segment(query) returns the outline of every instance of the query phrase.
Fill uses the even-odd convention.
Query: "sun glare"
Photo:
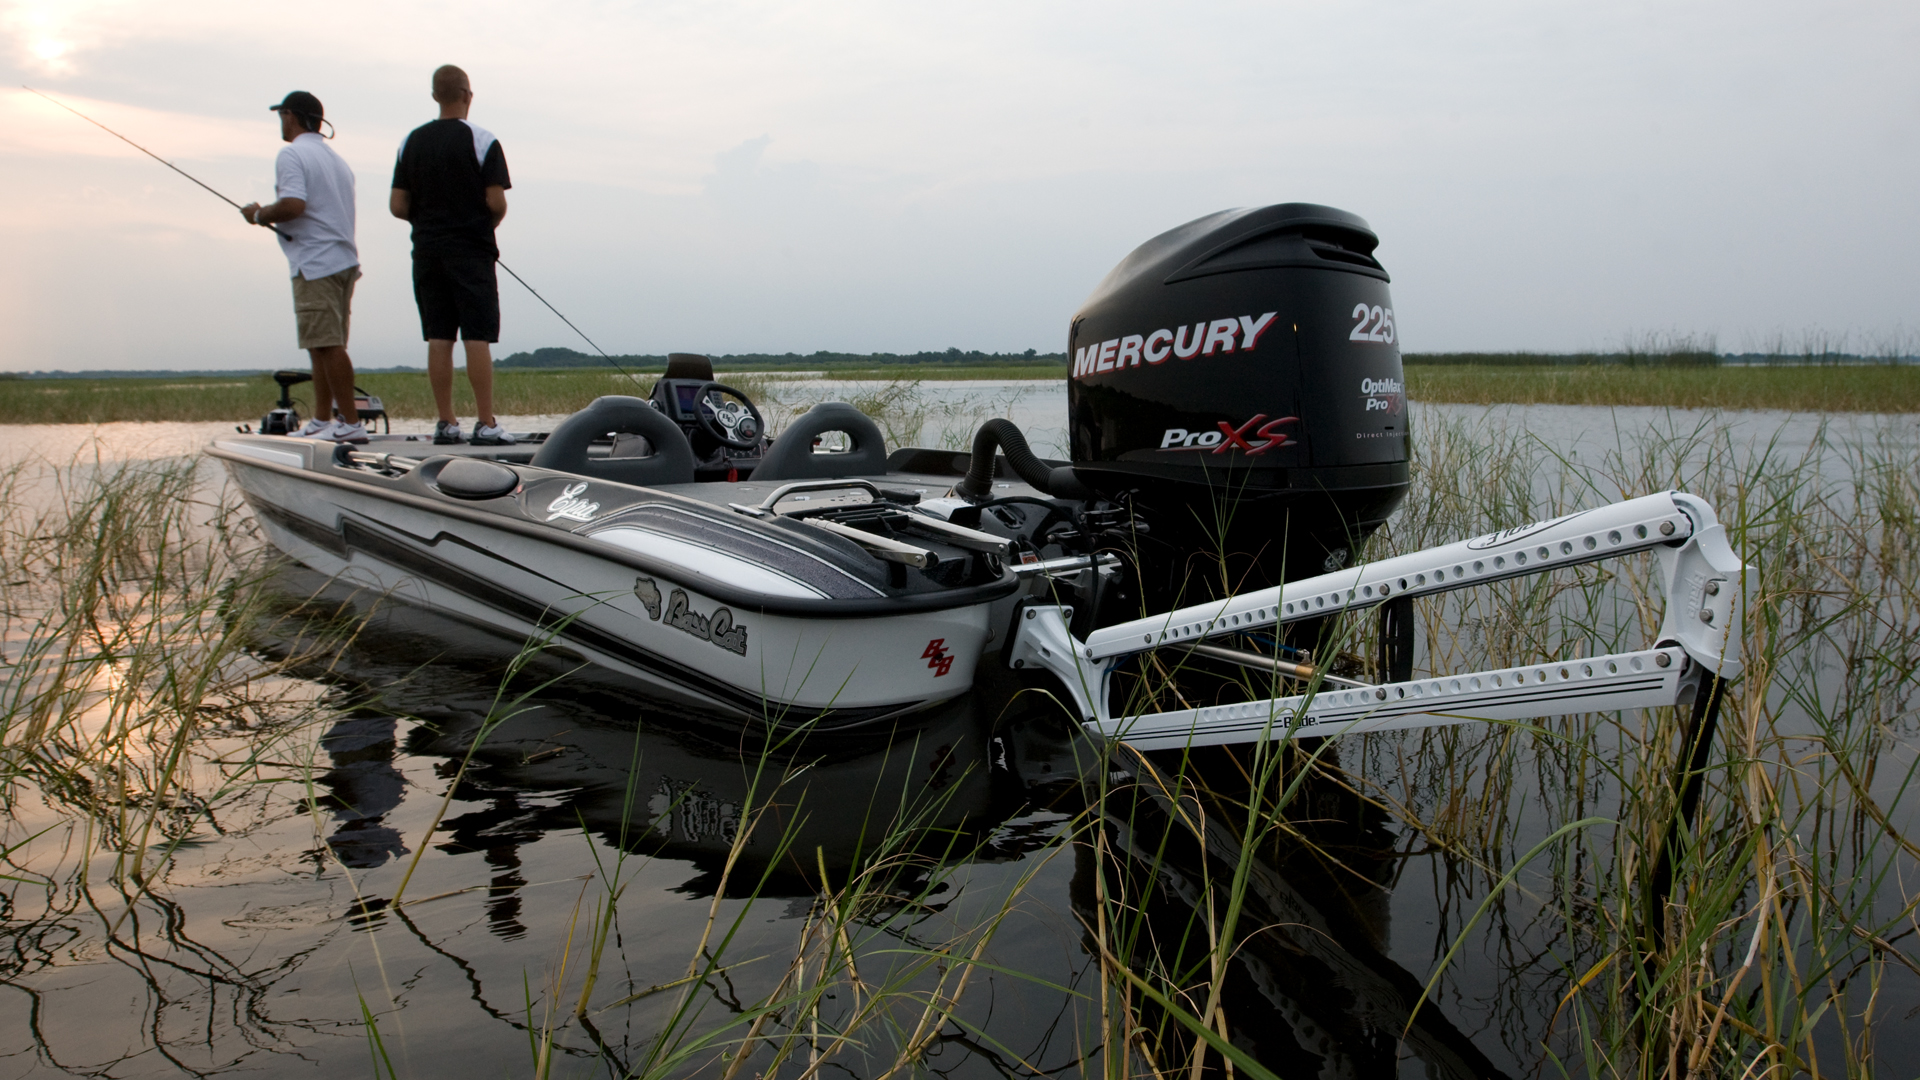
[[[42,38],[33,47],[33,51],[38,58],[46,62],[52,62],[60,60],[69,50],[69,46],[66,42],[51,38]]]

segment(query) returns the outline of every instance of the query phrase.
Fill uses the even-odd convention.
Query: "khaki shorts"
[[[300,275],[291,278],[297,327],[298,347],[307,350],[347,344],[350,318],[350,305],[355,283],[362,274],[358,266],[310,282]]]

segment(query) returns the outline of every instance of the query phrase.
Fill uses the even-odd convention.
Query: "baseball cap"
[[[300,115],[310,116],[316,121],[324,117],[323,105],[316,96],[308,92],[297,90],[287,94],[281,103],[269,107],[271,111],[290,111]]]

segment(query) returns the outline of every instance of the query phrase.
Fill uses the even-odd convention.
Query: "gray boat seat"
[[[884,440],[877,423],[851,405],[843,402],[825,402],[815,406],[792,423],[776,438],[751,475],[754,480],[783,480],[826,479],[885,474],[887,453]],[[814,443],[822,434],[834,431],[845,432],[851,445],[846,451],[816,452]]]
[[[531,460],[531,466],[615,482],[644,486],[689,483],[694,482],[695,459],[691,448],[682,429],[640,397],[610,395],[598,398],[557,425]],[[641,435],[652,446],[653,454],[643,457],[630,456],[588,457],[588,447],[593,441],[611,434]]]

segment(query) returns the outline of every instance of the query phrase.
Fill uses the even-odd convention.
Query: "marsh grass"
[[[1912,413],[1920,410],[1920,365],[1766,366],[1527,365],[1458,363],[1428,364],[1411,355],[1404,366],[1409,396],[1417,401],[1469,404],[1533,404],[1664,407],[1682,409],[1765,409],[1807,413],[1822,412]]]
[[[0,423],[98,423],[122,421],[155,421],[256,423],[278,398],[278,386],[265,374],[225,376],[0,380]],[[496,370],[495,409],[508,417],[568,414],[609,393],[646,396],[659,373],[607,367],[542,371]],[[1065,369],[958,365],[931,375],[922,369],[835,370],[831,378],[919,384],[922,380],[1064,380]],[[391,417],[420,420],[435,418],[436,411],[424,371],[417,373],[370,373],[357,376],[358,385],[381,398]],[[720,372],[717,380],[734,386],[763,385],[776,377],[758,371]],[[463,375],[457,374],[454,386],[456,411],[463,416],[473,415],[472,393]],[[290,394],[304,416],[311,415],[310,384],[300,384]]]
[[[1370,549],[1387,555],[1672,486],[1709,498],[1763,584],[1741,645],[1748,672],[1728,689],[1698,817],[1681,834],[1669,897],[1648,897],[1649,872],[1673,818],[1682,711],[1670,709],[1150,756],[1080,745],[1084,797],[1065,805],[1045,847],[992,890],[967,884],[984,843],[978,830],[944,824],[942,792],[914,788],[871,807],[872,833],[845,867],[797,843],[809,806],[848,795],[808,787],[812,757],[791,733],[770,732],[741,760],[752,782],[686,966],[647,986],[609,976],[621,907],[632,909],[647,849],[624,832],[605,850],[581,833],[591,874],[566,914],[564,940],[550,959],[526,967],[521,1017],[529,1057],[512,1074],[721,1077],[922,1076],[943,1039],[963,1037],[1035,1072],[999,1042],[981,986],[994,979],[1025,982],[1069,1002],[1081,1050],[1053,1072],[1125,1076],[1268,1075],[1276,1069],[1247,1050],[1247,957],[1338,953],[1289,891],[1316,874],[1352,896],[1411,886],[1416,867],[1431,868],[1438,916],[1431,962],[1378,991],[1374,1020],[1384,1041],[1429,1039],[1438,1020],[1472,1003],[1488,1017],[1476,1038],[1539,1073],[1609,1077],[1905,1074],[1875,1048],[1916,999],[1913,805],[1915,680],[1920,663],[1920,450],[1894,428],[1867,442],[1745,447],[1713,420],[1626,431],[1598,461],[1573,461],[1511,425],[1439,418],[1418,432],[1414,497]],[[41,800],[58,814],[11,814],[0,839],[15,942],[63,910],[87,908],[143,956],[185,947],[169,928],[184,922],[156,871],[180,847],[242,832],[264,793],[312,784],[314,771],[274,764],[316,717],[313,684],[290,680],[238,630],[261,616],[256,541],[232,497],[181,463],[73,464],[56,471],[56,498],[37,498],[35,465],[0,472],[0,561],[8,588],[0,789],[10,812]],[[1416,671],[1460,670],[1575,658],[1651,643],[1663,605],[1648,557],[1634,557],[1423,602]],[[1021,908],[1062,902],[1035,884],[1057,859],[1075,864],[1069,907],[1099,977],[1092,987],[1049,984],[994,948]],[[357,985],[375,1075],[411,1075],[403,1037],[382,1031],[404,973],[380,968]],[[748,932],[774,874],[799,872],[813,888],[804,917],[776,951]],[[883,383],[870,403],[901,434],[930,423],[910,389]],[[303,625],[301,660],[323,665],[359,624],[337,617]],[[1371,657],[1371,620],[1335,627],[1331,650]],[[1133,704],[1182,693],[1181,662],[1156,656],[1166,667]],[[637,1017],[647,1035],[637,1046],[602,1035],[607,1017]],[[100,854],[116,907],[82,887]],[[237,963],[208,957],[209,977],[253,987]],[[522,690],[503,682],[489,721],[509,717]],[[623,820],[642,822],[635,760]],[[1240,690],[1265,697],[1283,688],[1249,679]]]
[[[687,941],[688,962],[680,975],[643,987],[607,979],[620,904],[648,860],[648,815],[675,809],[641,811],[638,783],[646,765],[636,733],[618,835],[608,852],[586,841],[592,870],[564,919],[566,930],[557,954],[522,980],[522,1019],[527,1038],[526,1074],[544,1080],[565,1062],[622,1077],[897,1076],[923,1073],[922,1058],[956,1027],[996,1048],[995,1036],[958,1015],[970,985],[983,971],[1024,978],[987,957],[1001,927],[1026,898],[1032,881],[1064,847],[1031,862],[1004,891],[982,902],[968,895],[960,874],[985,843],[979,831],[944,823],[957,780],[940,792],[916,783],[890,791],[815,790],[810,783],[809,724],[761,731],[740,762],[748,787],[697,938]],[[784,951],[740,955],[747,930],[775,900],[760,899],[776,875],[805,877],[815,893]],[[808,818],[822,800],[867,799],[869,827],[847,866],[830,865],[822,849],[799,844]],[[464,764],[529,694],[509,685],[552,637],[530,640],[501,682],[494,706],[476,727]],[[359,1003],[376,1074],[398,1075],[378,1017],[394,1008],[391,999],[375,1009],[363,988]],[[598,1024],[643,1008],[653,1031],[638,1047],[608,1041]],[[886,751],[912,762],[925,750],[910,730]],[[425,851],[434,829],[430,824],[417,849]],[[384,907],[401,906],[399,889]]]
[[[952,450],[969,450],[973,434],[986,419],[1006,416],[1030,393],[1026,387],[1006,388],[996,393],[948,396],[937,393],[918,378],[895,377],[849,386],[825,387],[802,381],[783,381],[760,376],[737,378],[733,384],[756,398],[775,435],[792,420],[823,400],[844,400],[875,420],[890,447],[921,446]]]
[[[0,514],[0,571],[7,581],[4,674],[0,695],[0,798],[10,809],[25,783],[87,819],[121,860],[115,874],[138,882],[154,841],[177,842],[218,826],[209,808],[257,774],[256,762],[242,760],[208,773],[198,753],[208,736],[282,727],[303,692],[277,682],[275,668],[246,653],[247,638],[232,631],[252,612],[261,565],[257,542],[231,488],[205,486],[196,461],[17,465],[0,478],[11,489]]]
[[[1663,406],[1677,408],[1769,409],[1802,412],[1920,412],[1920,366],[1879,364],[1766,366],[1476,363],[1456,357],[1426,363],[1418,354],[1405,358],[1411,397],[1429,402]],[[85,379],[21,379],[0,381],[0,423],[98,423],[116,421],[174,421],[256,423],[277,397],[278,389],[264,374],[247,376]],[[647,394],[657,373],[622,373],[609,368],[496,372],[496,410],[509,417],[568,414],[604,394]],[[917,388],[927,381],[1023,380],[1039,387],[1063,383],[1065,370],[984,366],[929,372],[919,369],[832,370],[830,379]],[[360,375],[358,384],[380,397],[394,418],[428,420],[436,414],[424,372]],[[740,387],[779,385],[803,388],[805,380],[753,371],[719,373],[720,381]],[[456,411],[470,416],[473,406],[465,378],[455,378]],[[309,389],[302,384],[292,394],[303,415],[311,414]]]
[[[1298,764],[1400,821],[1404,839],[1444,865],[1445,909],[1455,911],[1429,990],[1490,908],[1502,926],[1489,940],[1529,939],[1521,950],[1497,954],[1499,1011],[1513,1057],[1583,1076],[1871,1075],[1899,1065],[1876,1057],[1876,1037],[1909,1022],[1916,986],[1913,810],[1916,668],[1920,668],[1920,450],[1895,431],[1863,446],[1831,442],[1823,431],[1809,446],[1740,446],[1713,420],[1625,432],[1598,463],[1567,460],[1519,429],[1440,419],[1416,439],[1415,498],[1373,542],[1372,555],[1397,553],[1651,491],[1682,487],[1714,502],[1737,550],[1760,569],[1762,586],[1740,648],[1749,669],[1728,690],[1697,819],[1680,830],[1670,896],[1651,895],[1648,878],[1676,814],[1682,708],[1367,736]],[[1189,1006],[1169,1030],[1166,1009],[1137,1011],[1130,1029],[1160,1034],[1143,1052],[1156,1062],[1200,1053],[1194,1039],[1222,982],[1209,966],[1240,899],[1240,874],[1255,862],[1256,840],[1314,849],[1310,831],[1266,779],[1274,758],[1253,750],[1236,755],[1250,789],[1210,787],[1198,757],[1162,764],[1147,782],[1161,827],[1144,835],[1131,814],[1094,847],[1127,835],[1130,855],[1107,862],[1112,880],[1165,891],[1172,881],[1159,860],[1176,838],[1212,851],[1180,868],[1196,925],[1167,935],[1146,956],[1168,996]],[[1417,674],[1562,660],[1631,648],[1655,641],[1663,605],[1647,555],[1423,601]],[[1136,899],[1102,899],[1117,936],[1150,933]],[[1221,861],[1208,812],[1241,823],[1238,856]],[[1371,656],[1369,623],[1345,626],[1334,646]],[[1133,963],[1110,986],[1137,986]],[[1317,850],[1322,860],[1341,866],[1340,851]]]

